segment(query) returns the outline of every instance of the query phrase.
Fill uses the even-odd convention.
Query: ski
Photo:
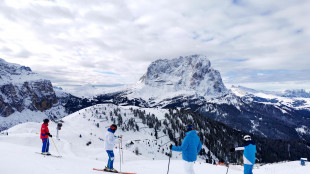
[[[106,171],[103,169],[99,169],[93,168],[93,170],[105,172],[112,173],[125,174],[135,174],[137,173],[123,172],[112,172]]]
[[[62,158],[62,156],[52,155],[45,155],[40,152],[35,152],[35,153],[45,156],[43,157],[48,156],[49,156],[57,158]]]

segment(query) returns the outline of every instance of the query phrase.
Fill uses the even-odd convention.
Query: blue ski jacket
[[[201,149],[202,145],[202,144],[195,130],[192,130],[184,134],[186,135],[183,141],[181,146],[172,146],[172,151],[177,151],[182,152],[182,156],[183,160],[190,162],[193,162],[197,160],[197,156]]]
[[[245,142],[244,146],[242,147],[238,147],[234,149],[237,150],[244,150],[243,154],[244,164],[253,165],[255,164],[255,160],[256,146],[255,142],[252,140],[250,141]]]
[[[245,147],[244,152],[244,156],[251,164],[255,164],[255,160],[256,146],[254,141],[250,141],[246,143],[245,142],[244,149]]]

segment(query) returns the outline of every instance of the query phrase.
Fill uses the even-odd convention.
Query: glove
[[[51,137],[53,136],[49,133],[45,133],[50,137]]]
[[[235,152],[235,148],[231,148],[230,151],[231,152]]]
[[[173,146],[174,145],[170,144],[169,149],[171,150]]]
[[[167,154],[168,157],[172,157],[172,153],[171,152]]]

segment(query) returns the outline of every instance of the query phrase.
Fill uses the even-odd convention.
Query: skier
[[[185,162],[184,169],[185,167],[186,174],[194,174],[194,170],[193,167],[194,163],[197,159],[197,156],[201,149],[202,145],[202,144],[192,124],[188,124],[185,128],[185,135],[186,135],[183,141],[181,146],[173,146],[171,143],[170,148],[173,151],[177,151],[182,152],[182,157]]]
[[[232,148],[231,147],[230,152],[234,152],[240,150],[244,150],[243,154],[244,168],[244,174],[252,174],[253,166],[255,164],[255,160],[256,146],[254,141],[252,140],[250,135],[245,135],[243,139],[244,139],[244,146],[240,147]]]
[[[49,121],[48,119],[44,119],[43,122],[44,122],[41,127],[41,130],[40,139],[42,139],[42,144],[43,142],[42,149],[42,154],[45,155],[52,155],[49,152],[49,137],[53,137],[52,136],[49,132],[48,125]]]
[[[118,171],[113,168],[114,156],[113,147],[114,149],[115,144],[116,144],[120,143],[120,139],[117,138],[121,138],[114,135],[114,134],[117,129],[117,125],[113,124],[112,124],[108,130],[105,137],[105,148],[107,153],[109,157],[108,163],[104,170],[104,171],[118,173]]]

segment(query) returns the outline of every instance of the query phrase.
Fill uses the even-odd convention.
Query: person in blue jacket
[[[239,150],[243,150],[245,152],[243,152],[244,170],[244,174],[253,174],[252,170],[255,163],[255,160],[256,146],[255,142],[252,140],[250,135],[245,135],[244,138],[244,146],[240,147],[232,148],[229,150],[232,152]]]
[[[185,129],[185,135],[186,135],[183,141],[181,146],[174,146],[170,145],[171,150],[173,151],[177,151],[182,152],[182,158],[185,162],[185,168],[186,174],[194,174],[193,163],[197,160],[197,156],[201,149],[202,145],[202,144],[192,124],[188,124]]]

